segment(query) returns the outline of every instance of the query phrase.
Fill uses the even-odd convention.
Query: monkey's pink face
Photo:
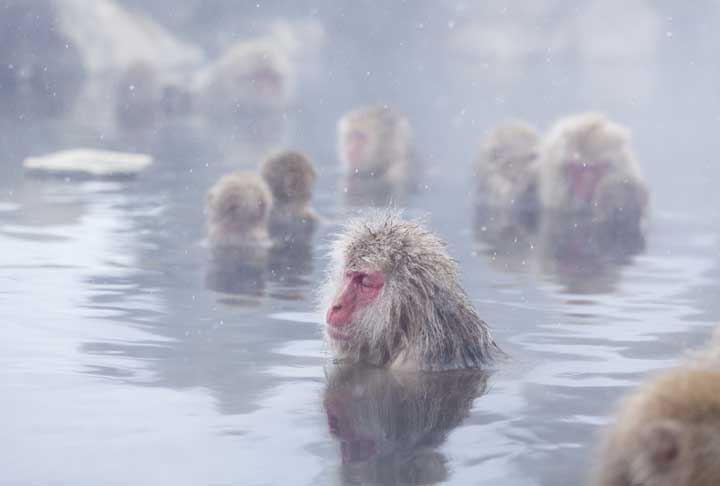
[[[331,433],[341,440],[341,451],[343,463],[349,463],[365,461],[378,453],[376,441],[371,437],[366,437],[356,431],[353,425],[351,416],[353,401],[357,399],[350,393],[336,392],[327,396],[324,402],[327,415],[328,426]]]
[[[280,74],[270,67],[262,67],[255,71],[252,76],[252,82],[258,95],[264,97],[269,97],[276,96],[280,93],[282,84],[282,78]]]
[[[385,284],[386,279],[384,273],[379,271],[371,272],[349,271],[344,274],[340,291],[335,297],[326,315],[327,331],[331,338],[337,340],[348,340],[356,313],[365,308],[376,300]]]
[[[344,145],[345,155],[349,163],[351,169],[362,169],[368,153],[370,138],[366,132],[357,129],[349,132],[346,137]]]
[[[596,188],[609,171],[611,162],[602,160],[589,163],[579,159],[574,159],[566,161],[565,168],[566,175],[571,191],[578,200],[586,202],[590,202],[594,195]]]

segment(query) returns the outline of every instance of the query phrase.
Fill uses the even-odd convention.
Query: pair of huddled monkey
[[[565,117],[557,122],[543,140],[534,128],[524,122],[516,120],[508,121],[489,132],[482,144],[480,156],[475,165],[478,199],[481,204],[503,209],[516,209],[522,211],[555,211],[583,216],[598,224],[641,225],[646,214],[648,198],[638,163],[632,150],[627,130],[601,114],[589,113]]]
[[[262,162],[259,173],[248,171],[238,171],[223,176],[210,190],[207,197],[207,235],[212,257],[206,278],[208,287],[224,293],[250,295],[259,295],[264,287],[265,277],[268,270],[276,279],[297,278],[302,273],[306,273],[311,256],[310,243],[317,224],[318,218],[311,205],[311,201],[316,175],[313,163],[302,153],[294,151],[280,151],[270,156]]]
[[[210,190],[207,197],[208,241],[213,248],[252,246],[267,246],[271,240],[287,242],[294,238],[302,238],[310,236],[314,230],[318,217],[310,205],[316,177],[314,165],[304,154],[294,151],[280,151],[268,157],[261,165],[259,174],[248,171],[233,172],[222,177]]]
[[[492,129],[483,139],[479,156],[475,163],[476,204],[475,211],[475,237],[502,267],[525,271],[538,270],[574,292],[602,292],[613,288],[619,277],[618,270],[644,248],[648,203],[648,193],[626,129],[601,114],[587,113],[561,118],[543,138],[533,127],[520,120],[507,121]]]
[[[250,115],[254,117],[284,109],[290,101],[294,87],[295,77],[288,55],[282,48],[267,40],[259,39],[239,42],[229,47],[219,58],[194,72],[184,73],[165,73],[145,61],[138,61],[129,65],[119,77],[116,85],[115,116],[121,127],[129,131],[147,128],[174,117],[196,114],[223,121],[242,115]]]

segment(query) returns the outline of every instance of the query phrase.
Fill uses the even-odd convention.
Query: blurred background
[[[531,2],[318,0],[313,2],[220,0],[0,0],[0,428],[0,485],[182,484],[243,485],[288,484],[463,484],[572,485],[585,482],[597,435],[619,397],[650,373],[670,366],[689,348],[705,341],[720,317],[720,170],[716,157],[720,150],[720,4],[713,1],[540,0]],[[416,151],[427,169],[423,190],[405,203],[409,216],[421,216],[448,242],[462,269],[467,291],[512,359],[490,376],[410,383],[376,374],[335,376],[328,369],[313,297],[326,265],[327,239],[350,212],[363,211],[345,204],[336,147],[336,122],[350,108],[386,103],[407,114],[415,133]],[[473,225],[474,187],[469,175],[483,134],[509,116],[522,118],[543,130],[564,114],[599,110],[627,127],[650,191],[651,215],[644,248],[622,257],[559,251],[552,237],[515,253],[519,241],[494,241]],[[229,289],[208,271],[204,208],[207,189],[225,172],[256,168],[266,153],[277,148],[300,149],[316,163],[319,179],[313,204],[324,221],[306,254],[275,255],[264,268],[241,269]],[[150,154],[154,165],[133,179],[37,176],[22,169],[25,158],[78,147]],[[412,421],[399,419],[412,406]]]

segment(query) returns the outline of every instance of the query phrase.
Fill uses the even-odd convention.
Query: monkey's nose
[[[337,304],[333,304],[331,308],[332,311],[337,311],[343,308],[341,303],[335,303]]]

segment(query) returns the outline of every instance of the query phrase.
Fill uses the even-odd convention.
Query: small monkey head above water
[[[637,186],[641,187],[639,166],[630,148],[628,132],[623,127],[599,114],[592,113],[566,117],[559,121],[550,132],[544,145],[540,168],[540,193],[543,204],[548,207],[563,209],[575,209],[588,208],[596,204],[597,190],[603,181],[610,177],[625,181],[637,182]]]
[[[208,236],[210,243],[216,246],[226,246],[243,245],[261,242],[267,239],[267,228],[270,211],[272,207],[272,196],[265,182],[256,174],[248,172],[236,172],[224,176],[215,184],[209,192],[207,200],[208,228]]]
[[[161,89],[159,74],[153,66],[143,61],[137,61],[130,64],[121,76],[116,86],[116,103],[115,112],[117,120],[123,128],[134,130],[145,130],[156,122],[159,114]]]
[[[397,212],[380,212],[370,217],[349,223],[344,232],[335,242],[332,251],[332,264],[323,293],[327,307],[325,333],[328,343],[337,357],[344,360],[365,362],[376,365],[436,370],[458,368],[475,368],[491,362],[500,352],[493,340],[487,325],[480,319],[460,284],[456,263],[448,256],[444,242],[417,223],[402,220]]]
[[[493,206],[508,206],[522,200],[524,195],[534,188],[536,180],[536,173],[535,166],[539,153],[539,137],[537,131],[527,123],[519,120],[509,120],[489,132],[482,142],[480,156],[475,165],[475,170],[480,198],[483,203]]]
[[[296,208],[306,208],[310,202],[316,178],[316,171],[311,161],[301,153],[293,151],[281,151],[271,156],[264,161],[261,167],[261,174],[273,193],[276,209],[283,206],[288,206]]]
[[[345,114],[338,123],[338,146],[339,156],[349,174],[377,178],[399,183],[408,177],[407,170],[410,155],[411,131],[407,118],[385,106],[372,107],[356,109]]]
[[[720,482],[720,387],[720,371],[712,367],[699,366],[682,368],[671,371],[643,387],[624,403],[615,423],[606,440],[595,469],[593,486],[717,486]]]

